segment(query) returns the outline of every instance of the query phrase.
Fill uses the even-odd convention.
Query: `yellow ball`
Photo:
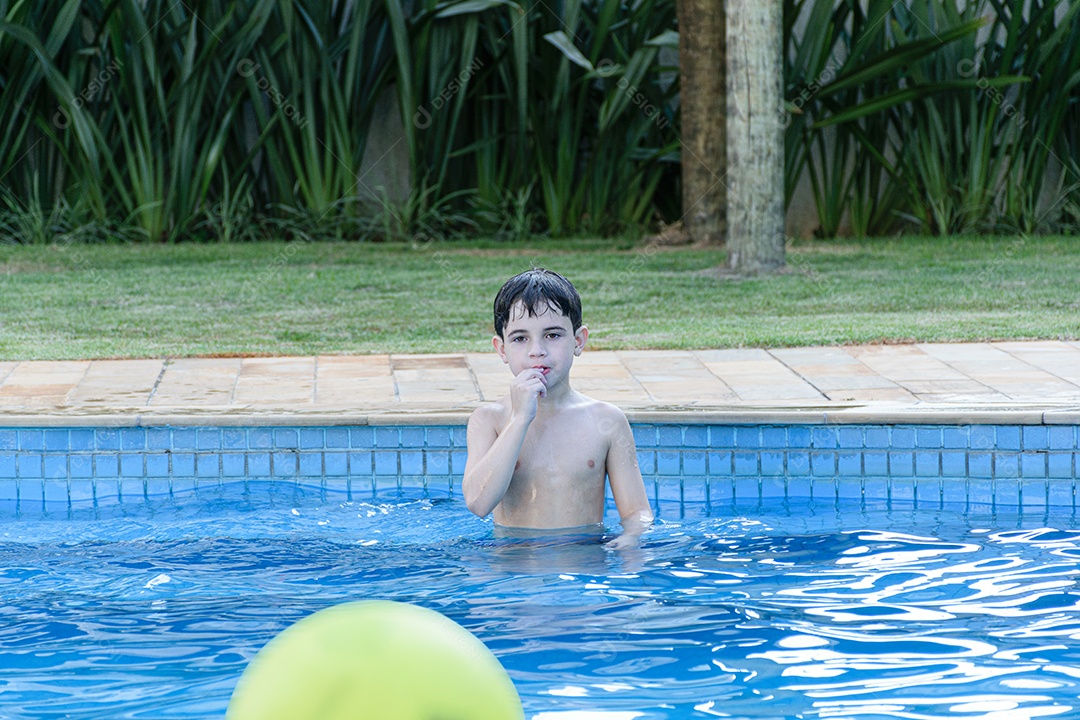
[[[362,601],[335,606],[316,613],[285,629],[259,652],[242,675],[228,706],[225,720],[524,720],[523,710],[513,683],[497,659],[480,640],[441,613],[408,604],[388,601]]]

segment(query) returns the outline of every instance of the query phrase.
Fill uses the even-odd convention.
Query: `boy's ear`
[[[580,356],[585,345],[589,333],[587,326],[581,325],[575,334],[575,347],[574,352],[575,356]]]
[[[505,352],[504,341],[499,335],[494,335],[492,338],[492,343],[496,351],[500,358],[504,363],[508,363]]]

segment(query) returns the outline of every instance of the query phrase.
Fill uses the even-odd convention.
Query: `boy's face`
[[[501,359],[508,365],[515,376],[527,368],[542,368],[548,387],[567,378],[574,358],[581,354],[589,332],[583,324],[575,334],[570,320],[555,305],[535,316],[530,316],[522,304],[518,302],[512,306],[503,337],[493,336],[493,344]]]

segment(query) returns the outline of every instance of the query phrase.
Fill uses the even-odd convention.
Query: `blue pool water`
[[[443,612],[482,638],[507,667],[530,718],[541,720],[701,718],[963,718],[991,720],[1080,715],[1080,531],[1073,511],[972,504],[788,500],[748,505],[668,504],[638,552],[617,553],[570,537],[527,540],[494,536],[490,522],[471,517],[460,498],[391,493],[363,500],[291,483],[236,482],[185,494],[95,508],[36,503],[0,525],[0,718],[221,718],[235,683],[251,657],[280,630],[308,614],[337,603],[375,597],[415,603]]]

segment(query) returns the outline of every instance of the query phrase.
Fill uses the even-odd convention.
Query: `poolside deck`
[[[1080,342],[1042,341],[956,344],[929,344],[680,351],[588,351],[576,361],[571,377],[576,390],[621,406],[635,422],[961,423],[1080,424]],[[103,425],[419,424],[464,422],[474,407],[505,394],[511,373],[493,353],[470,354],[166,359],[0,362],[0,426]]]

